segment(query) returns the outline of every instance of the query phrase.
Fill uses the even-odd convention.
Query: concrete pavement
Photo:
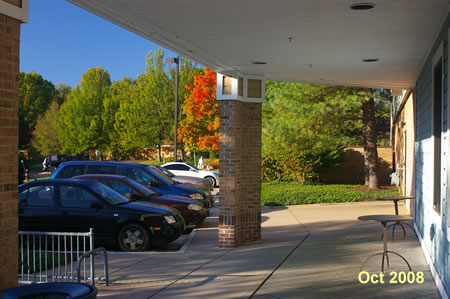
[[[393,204],[389,202],[361,202],[339,204],[278,207],[263,207],[262,220],[262,241],[232,249],[217,249],[217,211],[212,211],[212,216],[197,230],[186,250],[180,253],[167,253],[109,254],[110,286],[105,286],[100,283],[95,284],[99,290],[98,297],[119,298],[194,298],[205,297],[228,298],[386,298],[440,298],[418,242],[412,230],[406,227],[407,236],[403,239],[403,233],[397,229],[394,241],[390,235],[388,249],[401,253],[410,262],[413,272],[424,272],[423,283],[390,283],[390,270],[398,273],[407,269],[401,260],[393,255],[390,259],[391,266],[386,272],[385,284],[359,283],[360,266],[367,256],[382,251],[381,227],[379,223],[362,222],[357,220],[358,216],[369,214],[393,214]],[[362,269],[374,274],[380,274],[381,257],[375,257]],[[407,214],[401,207],[400,214]],[[102,269],[99,264],[98,271]]]

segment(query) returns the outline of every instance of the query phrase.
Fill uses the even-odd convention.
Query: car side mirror
[[[149,183],[149,186],[152,187],[160,187],[160,184],[158,182],[154,181],[153,181]]]
[[[94,209],[98,211],[99,210],[103,209],[104,207],[100,204],[97,202],[95,202],[91,204],[90,207],[92,209]]]
[[[130,198],[133,200],[140,200],[142,197],[139,195],[134,193],[130,195]]]

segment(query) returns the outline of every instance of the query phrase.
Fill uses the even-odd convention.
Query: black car
[[[185,220],[186,228],[191,229],[202,223],[202,222],[209,214],[208,210],[203,207],[202,202],[183,196],[167,194],[160,194],[154,191],[150,187],[146,187],[124,176],[112,175],[93,174],[89,175],[84,175],[73,177],[74,179],[89,180],[95,180],[109,187],[122,195],[131,201],[147,201],[151,203],[169,206],[178,210]]]
[[[19,222],[19,229],[27,231],[81,232],[87,232],[90,228],[94,228],[95,243],[100,244],[117,244],[123,251],[144,251],[152,245],[166,244],[175,240],[182,234],[184,227],[184,220],[177,210],[171,208],[144,202],[140,203],[129,202],[125,197],[104,185],[94,181],[59,179],[52,180],[39,180],[19,185],[19,202],[18,206]]]
[[[158,170],[148,165],[135,163],[123,162],[101,161],[70,161],[61,164],[51,177],[52,179],[59,178],[71,178],[78,175],[89,174],[112,174],[126,176],[142,185],[151,187],[155,191],[162,194],[171,194],[185,196],[202,201],[205,207],[208,208],[212,205],[214,199],[210,192],[205,191],[195,187],[182,184],[176,182]]]

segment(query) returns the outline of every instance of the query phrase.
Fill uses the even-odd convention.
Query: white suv
[[[210,181],[213,187],[219,187],[219,173],[213,171],[207,170],[200,170],[194,166],[184,162],[171,162],[161,165],[161,166],[178,176],[189,176],[202,178],[206,179]]]

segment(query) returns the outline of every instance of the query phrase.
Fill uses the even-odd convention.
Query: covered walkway
[[[424,272],[424,283],[389,284],[389,271],[404,271],[408,268],[396,257],[391,258],[391,266],[386,273],[387,278],[383,285],[370,283],[363,284],[358,281],[359,268],[364,259],[371,254],[382,250],[381,225],[377,223],[362,222],[357,220],[358,216],[368,214],[393,214],[393,205],[389,202],[361,202],[327,205],[320,205],[262,208],[262,241],[232,249],[219,249],[217,245],[217,217],[209,217],[202,227],[197,230],[190,244],[183,253],[151,253],[110,255],[110,267],[111,285],[107,287],[98,283],[99,297],[118,298],[194,298],[202,297],[225,298],[324,298],[440,298],[418,241],[413,231],[407,228],[407,237],[403,240],[403,234],[398,229],[394,241],[389,237],[388,248],[403,254],[410,263],[414,272]],[[372,259],[365,268],[371,273],[379,273],[381,257]],[[402,206],[401,215],[406,213]]]

